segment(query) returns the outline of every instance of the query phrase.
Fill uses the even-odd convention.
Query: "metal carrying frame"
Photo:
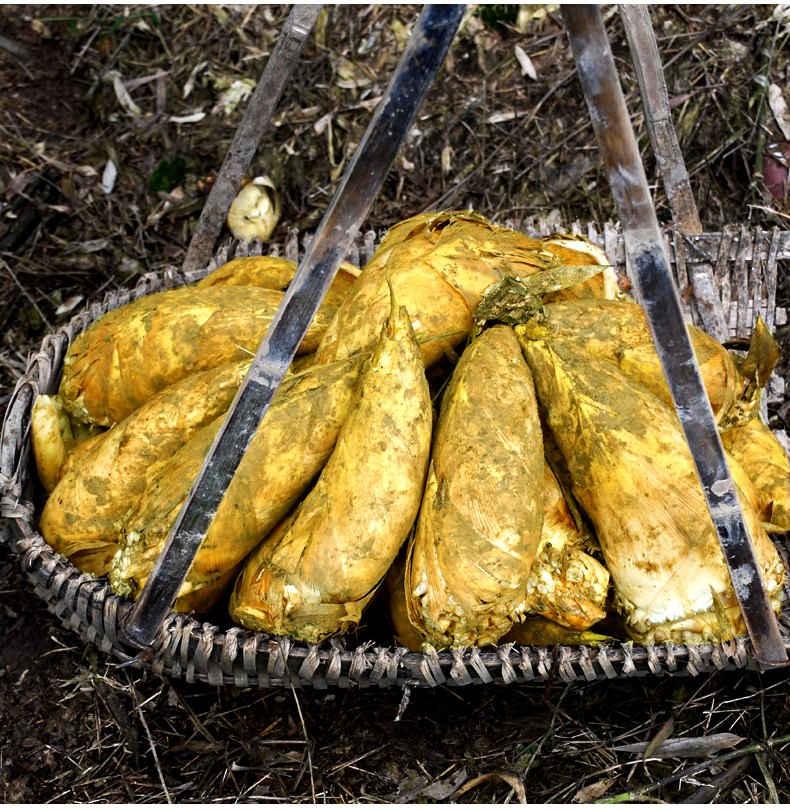
[[[53,553],[35,529],[29,428],[30,408],[36,393],[55,393],[67,344],[103,313],[140,296],[201,278],[230,255],[226,246],[207,267],[197,271],[191,249],[184,271],[147,275],[134,291],[110,294],[45,341],[18,384],[3,424],[0,484],[3,493],[2,510],[11,547],[20,556],[23,568],[51,610],[85,639],[126,662],[150,667],[157,673],[242,686],[292,682],[299,685],[404,684],[432,686],[446,681],[455,684],[585,678],[589,680],[668,671],[693,674],[718,668],[757,667],[765,655],[754,656],[750,640],[740,639],[720,645],[616,645],[609,647],[502,648],[421,654],[366,645],[348,652],[337,638],[320,645],[306,645],[233,627],[224,632],[180,614],[161,612],[163,621],[147,639],[129,639],[130,616],[143,610],[110,593],[108,582],[83,574]],[[725,340],[750,328],[761,310],[770,329],[786,320],[786,312],[775,307],[777,261],[790,257],[790,234],[741,228],[739,233],[702,234],[681,157],[668,115],[661,117],[665,85],[657,79],[655,42],[645,7],[621,7],[637,68],[651,136],[661,170],[681,183],[667,189],[675,221],[674,239],[666,244],[666,256],[672,256],[675,288],[694,287],[695,301],[682,314]],[[631,266],[634,254],[619,230],[608,222],[602,235],[591,224],[586,235],[602,246],[615,266],[625,259],[624,274],[638,277]],[[776,663],[790,646],[787,624],[778,629],[768,660]],[[369,233],[351,245],[350,261],[370,256],[377,237]],[[261,254],[261,244],[235,246],[235,255]],[[310,271],[311,250],[320,241],[320,227],[298,271]],[[344,255],[338,252],[328,276],[329,281]],[[299,259],[291,242],[284,251]],[[787,548],[778,542],[787,569]],[[217,219],[210,198],[207,213]],[[329,209],[341,198],[344,182]],[[150,644],[144,655],[133,650]],[[231,169],[238,175],[240,163],[236,160]],[[545,223],[538,223],[538,232],[546,230]]]

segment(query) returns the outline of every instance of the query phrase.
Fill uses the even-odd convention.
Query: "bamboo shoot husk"
[[[629,635],[641,643],[716,643],[730,632],[745,634],[745,628],[711,518],[676,414],[647,390],[632,383],[615,365],[560,339],[552,341],[521,341],[534,378],[539,400],[546,411],[549,426],[565,458],[573,483],[573,493],[592,522],[616,590],[616,603],[626,617]],[[774,610],[780,611],[784,570],[778,555],[747,498],[740,498]],[[722,627],[716,613],[727,615],[730,627]]]
[[[100,427],[72,423],[64,407],[61,395],[38,395],[31,410],[31,431],[34,456],[39,480],[47,493],[51,493],[66,471],[75,463],[76,459],[92,445],[94,439],[104,431]]]
[[[73,439],[70,421],[62,406],[62,400],[56,396],[38,395],[31,410],[31,428],[34,456],[39,480],[47,493],[51,493],[60,479],[62,470],[65,466],[67,455],[66,442]]]
[[[202,288],[220,286],[254,286],[284,292],[291,283],[297,268],[297,264],[287,259],[273,256],[251,256],[236,258],[221,266],[201,280],[194,284],[194,288]],[[347,295],[356,278],[360,275],[360,269],[347,262],[342,262],[322,303],[323,308],[328,307],[336,311]]]
[[[396,307],[393,299],[391,313],[372,358],[364,366],[359,391],[331,457],[317,483],[299,507],[294,522],[282,538],[267,540],[251,556],[231,596],[230,615],[243,626],[314,643],[354,626],[389,570],[417,515],[423,489],[431,439],[431,404],[422,358],[405,308]]]
[[[422,257],[450,284],[463,295],[472,312],[476,309],[486,288],[499,279],[509,276],[523,278],[547,268],[553,259],[543,248],[541,242],[520,232],[492,224],[476,213],[453,212],[437,214],[426,224],[424,231],[425,240],[432,246]]]
[[[723,433],[721,437],[724,447],[739,463],[753,484],[758,494],[757,512],[769,532],[790,532],[790,462],[784,449],[770,429],[759,419],[753,419],[743,425],[733,427]]]
[[[240,562],[266,535],[296,502],[322,469],[334,446],[348,410],[359,377],[359,358],[351,358],[341,363],[312,368],[283,382],[242,459],[201,545],[179,594],[179,600],[188,596],[195,610],[206,611],[214,604],[208,597],[204,600],[198,591],[210,596],[212,584]],[[135,600],[145,583],[223,420],[224,414],[196,435],[161,469],[144,494],[137,509],[124,523],[121,549],[112,560],[110,580],[116,593]]]
[[[456,211],[452,212],[434,212],[418,215],[395,225],[389,232],[364,269],[381,268],[395,256],[400,261],[428,258],[441,244],[454,243],[460,245],[456,259],[470,266],[460,270],[462,276],[469,271],[473,279],[478,273],[491,274],[491,268],[474,270],[475,265],[492,264],[500,268],[494,271],[497,277],[503,275],[516,275],[519,262],[528,261],[527,274],[536,270],[530,269],[535,262],[538,267],[543,266],[543,259],[534,260],[534,255],[541,252],[541,242],[517,231],[494,225],[476,211]],[[465,255],[464,247],[475,245],[469,255]],[[448,265],[449,272],[455,272],[454,268]],[[463,285],[456,285],[460,291]]]
[[[322,340],[318,353],[318,362],[330,362],[342,357],[345,345],[351,351],[372,345],[386,314],[386,276],[392,280],[398,299],[408,308],[418,334],[423,330],[423,355],[427,367],[463,340],[469,330],[469,318],[480,303],[487,288],[504,277],[523,278],[564,263],[574,265],[604,265],[605,269],[586,281],[571,286],[562,297],[594,296],[613,298],[618,296],[616,277],[601,250],[582,237],[570,234],[557,235],[541,240],[493,224],[475,212],[447,212],[419,215],[394,226],[364,268],[360,277]],[[398,277],[417,263],[421,263],[420,279],[414,292],[409,292],[413,284]],[[464,299],[466,311],[457,300],[450,304],[447,289],[441,284],[440,278]],[[449,333],[458,330],[458,336],[433,343],[424,341]]]
[[[603,565],[586,551],[583,545],[586,538],[577,526],[556,476],[547,461],[544,466],[544,520],[540,543],[528,579],[527,600],[528,612],[538,614],[553,622],[582,632],[605,617],[606,599],[610,581],[609,573]]]
[[[541,242],[520,233],[493,225],[476,213],[452,212],[419,216],[395,226],[368,263],[322,339],[317,356],[317,362],[328,362],[344,357],[345,353],[372,346],[388,313],[388,279],[392,284],[398,301],[407,308],[420,342],[426,368],[467,338],[472,326],[471,314],[480,302],[486,287],[506,276],[526,276],[546,268],[553,256],[541,250]]]
[[[404,580],[406,564],[406,555],[402,551],[389,570],[379,592],[379,596],[383,604],[385,616],[395,642],[399,645],[413,652],[420,652],[422,648],[422,640],[409,620]]]
[[[670,407],[674,407],[641,307],[632,302],[584,299],[563,301],[546,305],[544,319],[533,318],[530,322],[516,327],[516,334],[527,340],[551,340],[559,337],[567,344],[616,364],[627,377],[645,387]],[[743,389],[742,379],[729,352],[709,335],[689,324],[687,327],[716,420],[721,423]]]
[[[66,443],[66,458],[65,463],[61,469],[60,474],[61,479],[79,463],[81,458],[99,442],[106,431],[105,429],[99,429],[96,433],[91,433],[86,437]],[[79,436],[83,431],[77,431]]]
[[[526,611],[527,579],[540,541],[543,522],[543,448],[533,384],[511,328],[498,325],[486,331],[467,348],[457,366],[444,395],[422,507],[407,557],[406,592],[409,619],[421,637],[436,648],[494,644],[510,627],[515,617]]]
[[[612,637],[588,630],[578,630],[563,626],[543,617],[529,617],[523,621],[514,624],[510,631],[501,639],[501,644],[513,644],[525,646],[553,646],[557,645],[570,646],[586,645],[585,646],[608,644],[617,640]]]
[[[317,351],[316,363],[332,362],[373,347],[389,312],[390,296],[388,283],[392,284],[397,299],[408,311],[414,330],[422,342],[421,348],[425,367],[445,356],[446,349],[451,349],[466,339],[472,327],[471,313],[462,295],[436,273],[433,267],[421,259],[409,262],[388,264],[386,268],[364,270],[328,328]]]
[[[297,263],[284,258],[271,256],[249,256],[236,258],[222,265],[202,279],[194,283],[193,288],[203,288],[219,286],[254,286],[284,292],[292,280],[297,268]]]
[[[167,464],[178,450],[204,428],[227,410],[249,366],[246,360],[197,374],[160,392],[134,413],[108,431],[90,440],[91,445],[75,458],[45,504],[40,521],[40,531],[54,550],[88,573],[102,575],[107,573],[110,560],[119,547],[121,523],[124,514],[133,509],[163,464]]]
[[[73,341],[66,354],[60,390],[66,410],[76,421],[107,426],[120,422],[159,391],[197,372],[254,356],[282,299],[282,292],[252,287],[217,286],[204,289],[182,288],[155,293],[107,313]],[[298,353],[313,352],[335,311],[331,307],[318,312]]]
[[[542,238],[542,247],[566,265],[573,266],[600,265],[605,267],[600,273],[585,281],[547,297],[546,301],[551,302],[577,298],[589,298],[618,300],[622,298],[617,281],[617,275],[602,250],[581,235],[570,233],[561,233]]]
[[[394,246],[422,233],[426,223],[436,216],[437,212],[424,212],[401,221],[390,227],[371,258],[371,262],[378,262],[390,252]]]

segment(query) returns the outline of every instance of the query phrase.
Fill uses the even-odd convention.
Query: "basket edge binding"
[[[36,593],[64,626],[124,664],[150,670],[155,674],[218,685],[227,684],[239,687],[310,686],[320,689],[330,687],[410,686],[433,687],[493,683],[502,685],[578,681],[583,682],[652,675],[695,675],[716,670],[759,669],[745,637],[717,645],[666,645],[644,646],[627,644],[593,647],[519,647],[504,645],[491,650],[474,648],[449,652],[411,653],[402,648],[362,646],[345,651],[340,638],[321,645],[308,645],[236,627],[223,630],[182,614],[172,613],[154,643],[154,657],[148,662],[123,646],[118,639],[120,623],[132,604],[112,593],[106,578],[95,578],[83,573],[55,553],[26,520],[12,517],[9,544]]]
[[[18,381],[4,418],[0,448],[0,495],[5,522],[0,539],[7,542],[37,594],[65,626],[126,666],[149,669],[155,674],[240,687],[309,686],[320,689],[329,687],[450,686],[491,683],[500,685],[601,680],[652,675],[691,675],[718,670],[759,669],[748,639],[742,638],[716,645],[636,645],[628,643],[594,647],[516,647],[511,645],[440,652],[412,653],[403,648],[365,645],[346,651],[341,637],[313,646],[233,626],[225,630],[172,611],[155,641],[151,660],[123,647],[118,637],[120,624],[132,604],[112,593],[106,577],[95,578],[80,571],[55,553],[36,530],[28,417],[36,394],[56,391],[68,342],[104,313],[147,294],[197,281],[231,258],[262,254],[262,245],[257,240],[250,245],[231,241],[221,247],[207,268],[184,276],[170,266],[160,273],[147,273],[133,289],[108,292],[101,304],[94,303],[42,342],[41,350],[31,357],[25,374]],[[365,260],[373,253],[377,235],[372,231],[360,237],[348,259]],[[292,232],[285,246],[286,258],[298,259],[298,236]],[[790,638],[785,637],[785,646],[790,650]]]

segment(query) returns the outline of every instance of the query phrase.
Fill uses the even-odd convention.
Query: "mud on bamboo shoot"
[[[372,358],[364,365],[359,390],[335,448],[315,487],[302,503],[284,536],[268,538],[251,556],[237,582],[231,600],[230,615],[241,625],[314,643],[356,625],[396,557],[416,517],[423,490],[431,440],[431,402],[421,354],[406,309],[397,306],[391,292],[391,312]]]

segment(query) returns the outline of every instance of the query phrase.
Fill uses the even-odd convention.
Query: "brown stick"
[[[675,225],[685,234],[702,233],[702,228],[685,165],[672,121],[667,89],[656,41],[647,6],[620,4],[619,9],[635,67],[643,103],[645,119],[654,153],[662,176]],[[694,266],[691,280],[703,329],[721,341],[729,338],[728,322],[714,282],[713,268],[706,264]]]
[[[307,36],[320,12],[321,4],[296,4],[292,9],[259,82],[253,94],[218,175],[190,243],[182,269],[184,273],[196,270],[207,264],[228,212],[241,184],[242,179],[251,162],[274,109],[301,51]]]

